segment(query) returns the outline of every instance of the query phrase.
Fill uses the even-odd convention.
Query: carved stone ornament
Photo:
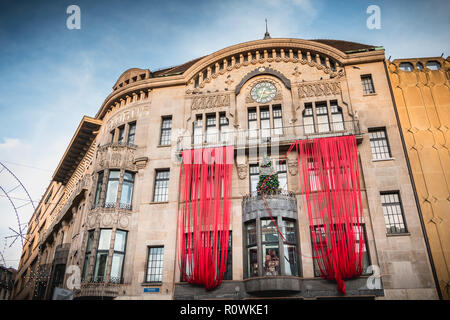
[[[290,174],[290,175],[294,176],[297,175],[298,171],[298,163],[296,159],[292,159],[288,160],[288,170]]]
[[[340,83],[336,81],[337,82],[324,82],[306,83],[302,83],[298,85],[298,93],[300,98],[315,97],[325,96],[332,95],[340,95],[341,91]]]
[[[239,179],[243,180],[244,179],[247,177],[247,165],[245,164],[238,164],[237,167],[238,175]]]
[[[221,107],[225,107],[230,105],[230,94],[226,94],[222,93],[220,94],[196,96],[195,95],[192,99],[191,109],[193,110],[208,109]]]

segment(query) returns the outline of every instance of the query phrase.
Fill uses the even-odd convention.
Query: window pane
[[[264,276],[275,276],[280,274],[279,249],[278,243],[274,244],[263,244],[262,246],[263,252]]]
[[[147,271],[146,282],[162,282],[163,259],[164,252],[164,248],[162,247],[150,247],[149,250],[148,256]]]
[[[387,159],[391,158],[391,154],[388,142],[385,128],[377,128],[375,129],[369,128],[369,132],[371,151],[372,151],[373,159],[377,160],[382,159]]]
[[[126,252],[125,251],[126,241],[127,233],[126,231],[118,230],[117,229],[116,233],[114,245],[114,251]]]
[[[381,199],[386,226],[386,231],[388,234],[405,233],[407,232],[406,226],[404,222],[404,217],[400,200],[398,192],[389,193],[381,194]]]
[[[112,259],[111,271],[110,276],[110,281],[113,282],[117,283],[121,283],[123,263],[124,261],[124,254],[120,253],[114,253]]]
[[[100,282],[104,281],[104,278],[106,274],[106,270],[108,258],[108,253],[106,252],[101,252],[97,253],[95,268],[94,275],[94,281],[96,282]]]
[[[257,185],[259,181],[259,168],[258,164],[250,164],[249,168],[250,174],[250,192],[256,192],[257,190]]]
[[[135,137],[136,123],[130,123],[129,126],[128,140],[128,144],[134,144]]]
[[[111,229],[101,229],[98,247],[98,250],[109,250],[110,246],[111,235],[112,231]]]
[[[248,273],[249,277],[256,277],[259,275],[258,272],[258,263],[257,259],[258,255],[258,251],[256,246],[252,247],[250,247],[246,250],[248,250]]]
[[[371,75],[362,75],[361,78],[363,89],[364,94],[370,94],[375,93],[374,87]]]
[[[169,170],[162,170],[156,172],[155,186],[154,197],[154,201],[157,202],[164,202],[168,200],[168,192],[169,174]]]
[[[275,225],[272,220],[268,219],[264,220],[261,220],[261,225],[262,241],[265,242],[278,242],[278,232]]]
[[[256,224],[254,223],[250,223],[248,224],[247,225],[247,245],[251,245],[256,244],[257,240],[256,228]]]
[[[101,189],[103,181],[103,175],[104,177],[103,171],[98,173],[97,184],[95,198],[94,203],[94,207],[97,207],[99,203],[101,193]]]
[[[296,248],[296,246],[284,244],[284,260],[285,258],[284,264],[285,268],[284,273],[286,275],[298,276],[298,256]]]
[[[171,136],[172,118],[170,117],[166,117],[162,119],[160,145],[169,145],[171,141]]]

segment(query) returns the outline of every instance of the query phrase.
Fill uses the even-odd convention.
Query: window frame
[[[390,236],[403,235],[407,234],[408,236],[409,232],[406,220],[404,208],[403,207],[401,195],[399,190],[391,190],[387,191],[381,191],[380,194],[380,205],[382,206],[383,210],[383,216],[385,221],[386,229],[386,235]],[[390,206],[391,207],[395,205],[398,205],[400,209],[400,215],[396,214],[396,215],[401,217],[402,219],[401,223],[402,223],[404,227],[404,231],[402,232],[391,232],[387,231],[394,226],[395,228],[397,223],[395,223],[388,228],[388,225],[386,225],[386,216],[385,212],[384,207]],[[398,202],[395,202],[383,203],[383,196],[385,196],[386,195],[397,195],[398,197]],[[392,220],[388,218],[389,222]]]
[[[169,191],[168,193],[169,188],[170,178],[170,168],[157,168],[159,169],[155,169],[155,173],[154,182],[153,187],[154,185],[153,192],[153,202],[156,203],[163,203],[168,202],[168,197]],[[157,187],[157,183],[160,181],[167,181],[167,192],[165,195],[165,199],[161,200],[157,200],[156,198],[157,194],[156,195]],[[163,172],[168,172],[168,176],[167,179],[158,179],[158,174]]]
[[[147,246],[147,252],[146,267],[145,274],[144,283],[149,284],[160,284],[164,281],[162,281],[164,266],[164,245],[154,245],[150,246]],[[161,256],[161,259],[156,262],[161,262],[161,266],[157,268],[160,269],[160,274],[151,274],[149,273],[150,253],[151,249],[158,249],[162,248],[162,254],[161,254],[157,256]],[[161,281],[150,281],[148,280],[150,275],[156,276],[160,276],[161,277]]]
[[[375,91],[374,83],[373,79],[372,74],[363,74],[359,77],[361,78],[361,82],[363,89],[363,94],[366,95],[371,95],[376,94],[376,89]]]
[[[168,115],[166,116],[162,116],[161,119],[160,137],[159,142],[159,146],[170,146],[171,144],[171,136],[172,126],[173,122],[172,115]],[[170,125],[169,127],[165,127],[165,123],[166,121],[170,121]]]
[[[373,160],[387,160],[392,159],[392,151],[390,145],[388,136],[387,129],[386,127],[375,127],[371,128],[368,128],[369,138],[369,144],[371,149],[372,159]],[[374,148],[376,148],[380,149],[382,147],[373,147],[372,144],[373,141],[382,141],[385,140],[386,142],[386,147],[388,151],[388,157],[385,157],[386,152],[374,152]],[[371,133],[381,132],[379,131],[384,131],[384,138],[378,138],[380,137],[373,138],[371,137]],[[380,155],[383,157],[379,158],[375,157],[375,155]]]

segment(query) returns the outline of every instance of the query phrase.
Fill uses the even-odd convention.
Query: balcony
[[[114,298],[120,295],[126,284],[123,284],[123,278],[112,278],[108,281],[103,277],[96,277],[88,280],[82,281],[80,288],[81,289],[74,293],[76,298],[91,298],[95,297],[100,298]]]
[[[349,120],[351,121],[335,122],[312,125],[302,125],[288,126],[277,128],[272,128],[249,130],[236,130],[225,132],[218,132],[218,131],[207,133],[203,135],[188,135],[179,137],[177,143],[177,149],[180,153],[183,150],[200,148],[224,146],[233,146],[237,149],[253,147],[261,145],[272,145],[277,144],[280,146],[289,146],[296,140],[313,139],[318,138],[351,135],[355,135],[359,143],[362,139],[362,137],[358,120]]]
[[[242,201],[243,215],[243,222],[259,218],[265,218],[269,217],[267,210],[267,206],[269,208],[273,217],[280,215],[282,217],[297,219],[297,202],[295,194],[289,191],[280,190],[280,191],[271,194],[267,194],[264,201],[261,195],[258,195],[256,191],[244,196]]]

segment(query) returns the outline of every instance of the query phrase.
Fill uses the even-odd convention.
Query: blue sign
[[[144,288],[144,293],[153,292],[153,293],[161,291],[160,290],[160,288]]]

